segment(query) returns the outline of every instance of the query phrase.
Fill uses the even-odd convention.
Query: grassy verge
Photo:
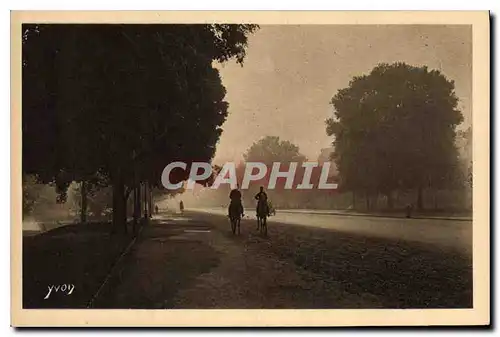
[[[94,304],[95,309],[160,309],[173,308],[175,304],[175,297],[181,289],[189,288],[196,280],[199,275],[208,272],[218,264],[220,259],[220,253],[216,251],[205,242],[198,238],[192,238],[184,233],[185,229],[203,230],[208,229],[206,225],[202,223],[188,221],[180,223],[172,223],[167,226],[154,222],[144,229],[138,241],[126,256],[101,294]]]
[[[60,227],[39,235],[23,237],[23,308],[85,308],[122,252],[132,240],[132,235],[110,235],[112,225],[108,222]],[[54,287],[47,298],[50,286]],[[69,289],[74,288],[71,294]]]

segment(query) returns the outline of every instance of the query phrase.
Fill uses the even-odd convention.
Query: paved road
[[[281,215],[271,218],[268,236],[264,237],[257,232],[254,219],[242,220],[242,234],[236,237],[230,232],[227,217],[212,211],[187,211],[184,216],[159,215],[150,227],[145,228],[138,243],[124,262],[108,293],[97,302],[96,307],[107,308],[227,308],[237,309],[268,308],[461,308],[472,306],[472,259],[467,247],[467,222],[450,222],[352,217]]]

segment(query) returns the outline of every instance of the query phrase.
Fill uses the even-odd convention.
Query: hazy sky
[[[321,148],[330,146],[332,139],[325,134],[325,119],[333,115],[329,101],[338,89],[346,87],[353,76],[368,73],[377,63],[402,61],[417,66],[426,65],[431,69],[439,69],[450,79],[455,81],[456,93],[460,100],[459,107],[464,115],[466,126],[471,122],[472,68],[472,38],[470,26],[428,26],[391,25],[377,26],[343,25],[283,26],[261,26],[260,30],[250,37],[245,62],[243,68],[233,62],[220,66],[222,79],[227,91],[226,99],[229,103],[229,116],[223,127],[224,131],[218,145],[215,161],[238,160],[253,142],[267,135],[274,135],[293,142],[300,147],[302,153],[312,160],[317,159]]]

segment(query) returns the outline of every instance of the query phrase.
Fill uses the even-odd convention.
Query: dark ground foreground
[[[31,233],[23,237],[23,308],[85,308],[99,288],[105,278],[118,258],[132,240],[131,236],[116,235],[110,236],[111,223],[90,223],[82,225],[71,225],[60,227],[38,235]],[[54,286],[48,298],[44,299],[48,293],[50,286]],[[71,286],[75,289],[69,294]],[[54,290],[58,285],[58,291]]]
[[[235,309],[274,308],[472,308],[472,260],[471,255],[460,250],[421,243],[371,237],[321,228],[277,223],[270,219],[268,238],[257,233],[255,220],[243,220],[241,236],[232,236],[227,219],[223,216],[199,213],[188,213],[183,216],[161,215],[142,231],[139,239],[117,268],[95,302],[93,308],[143,308],[147,309],[174,308],[230,308]],[[80,307],[88,298],[112,263],[110,257],[114,254],[99,255],[98,251],[121,251],[127,242],[102,237],[100,246],[85,239],[73,249],[58,243],[63,248],[60,255],[54,255],[54,239],[29,247],[24,267],[25,273],[36,279],[24,280],[24,292],[31,307]],[[50,303],[43,299],[47,291],[47,283],[64,283],[75,283],[74,294],[54,297]]]

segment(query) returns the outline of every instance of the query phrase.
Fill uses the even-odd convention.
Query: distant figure
[[[184,211],[184,204],[182,200],[180,202],[180,211],[182,215]]]
[[[412,204],[408,204],[406,207],[406,218],[411,218],[411,214],[412,212],[413,206]]]
[[[157,205],[155,205],[155,213],[158,214],[159,213],[159,209]]]
[[[240,191],[239,190],[239,184],[238,186],[237,184],[236,189],[231,190],[229,197],[230,199],[230,204],[228,208],[228,214],[230,217],[232,207],[237,207],[238,211],[239,209],[239,214],[243,216],[244,215],[244,211],[242,203],[242,195]]]

